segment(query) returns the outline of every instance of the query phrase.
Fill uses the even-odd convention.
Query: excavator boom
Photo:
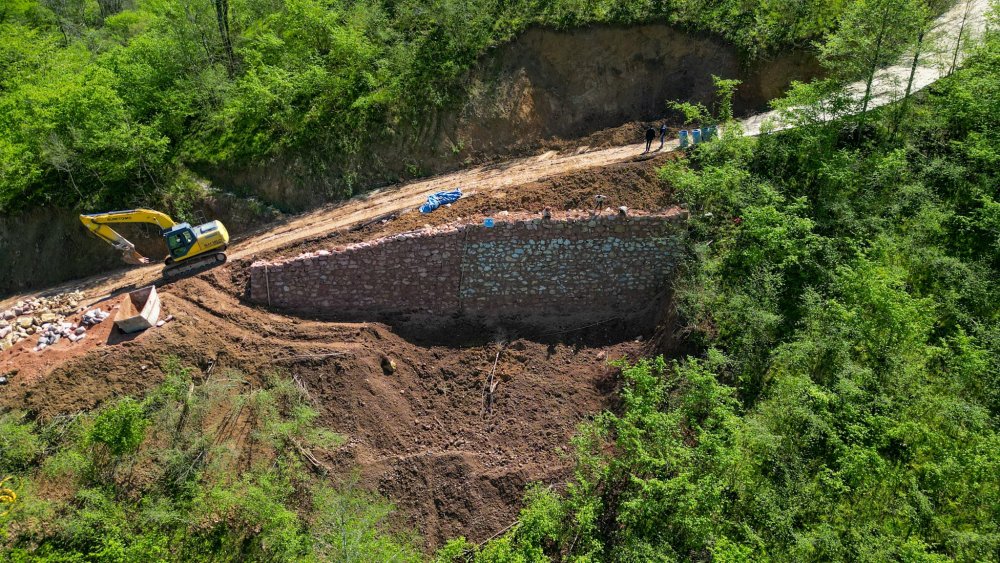
[[[169,229],[177,224],[172,218],[161,212],[148,209],[134,209],[132,210],[113,211],[109,212],[83,215],[81,215],[81,219],[86,223],[86,218],[97,224],[134,223],[149,223],[158,225],[162,231]]]
[[[135,245],[108,225],[126,223],[150,223],[155,224],[163,230],[171,228],[176,223],[168,216],[158,211],[145,209],[138,209],[94,214],[85,214],[80,216],[81,221],[90,231],[122,252],[123,260],[130,264],[149,264],[149,259],[136,252]]]

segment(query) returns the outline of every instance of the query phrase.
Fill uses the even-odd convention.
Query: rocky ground
[[[83,297],[83,293],[79,291],[51,296],[19,301],[10,308],[0,312],[0,351],[10,348],[22,340],[26,340],[40,330],[47,330],[54,325],[61,325],[67,316],[81,311],[80,301]]]
[[[33,352],[40,352],[61,342],[67,345],[76,343],[86,339],[89,330],[108,319],[110,312],[102,310],[100,307],[90,308],[80,305],[85,296],[80,290],[48,297],[39,297],[27,300],[20,300],[10,308],[0,312],[0,353],[9,349],[11,357],[15,355],[14,349],[20,344],[25,343],[20,348],[25,349],[30,346],[29,340],[34,342]],[[0,385],[6,384],[19,370],[11,366],[4,372],[3,365],[16,363],[7,361],[0,354]]]

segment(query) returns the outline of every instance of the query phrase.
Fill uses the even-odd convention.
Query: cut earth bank
[[[645,121],[663,119],[667,100],[683,100],[711,105],[716,90],[711,76],[742,80],[733,103],[736,116],[744,116],[767,108],[769,101],[781,95],[793,80],[806,81],[822,73],[811,50],[784,53],[750,63],[744,60],[736,48],[709,34],[695,34],[660,24],[625,27],[597,26],[573,30],[532,29],[483,57],[468,76],[463,102],[423,114],[420,124],[398,124],[395,131],[374,131],[368,148],[351,157],[342,157],[328,147],[318,146],[277,157],[259,165],[237,163],[199,170],[217,185],[251,195],[285,210],[304,209],[329,200],[331,194],[343,194],[347,186],[373,187],[402,181],[421,175],[436,174],[487,162],[497,162],[547,149],[561,149],[582,144],[594,147],[618,146],[640,141]]]
[[[79,220],[79,211],[60,208],[42,208],[15,216],[0,216],[0,263],[4,271],[0,278],[0,296],[33,288],[43,287],[104,272],[122,269],[121,253],[90,234]],[[221,220],[231,232],[246,234],[281,217],[276,210],[223,193],[205,193],[191,214],[204,223],[208,218]],[[167,250],[159,228],[154,225],[138,224],[132,225],[124,224],[116,227],[124,236],[135,244],[140,254],[152,257],[166,256]]]
[[[162,361],[171,354],[195,370],[196,381],[229,376],[246,388],[258,388],[263,379],[276,372],[299,380],[314,400],[322,425],[348,438],[344,446],[312,452],[333,469],[331,479],[348,482],[356,476],[360,486],[387,496],[399,508],[393,526],[419,531],[428,550],[459,534],[480,542],[516,519],[526,485],[535,481],[559,487],[572,471],[567,449],[578,424],[612,404],[618,373],[607,361],[668,351],[672,345],[669,307],[663,307],[660,331],[638,330],[627,323],[610,322],[580,330],[537,335],[506,328],[463,325],[432,333],[404,329],[378,322],[338,322],[279,314],[244,302],[251,262],[387,237],[427,226],[436,228],[458,221],[471,221],[503,210],[533,212],[549,207],[557,211],[592,206],[595,194],[607,195],[607,204],[658,213],[671,207],[670,189],[656,178],[655,168],[674,155],[665,155],[649,160],[589,169],[499,191],[476,194],[426,216],[410,211],[390,220],[369,222],[315,239],[249,254],[211,272],[160,287],[164,315],[174,315],[174,321],[129,340],[103,333],[90,335],[82,348],[63,342],[39,354],[19,346],[0,355],[0,370],[20,369],[7,386],[0,387],[0,407],[24,409],[44,419],[92,408],[111,397],[141,395],[163,380]],[[128,275],[93,282],[81,304],[91,306],[95,297],[130,284]],[[495,362],[497,386],[491,413],[484,412],[483,385]],[[238,243],[232,250],[237,255],[261,246],[268,235]],[[393,371],[382,368],[386,358],[396,364]],[[118,297],[96,304],[109,309]]]

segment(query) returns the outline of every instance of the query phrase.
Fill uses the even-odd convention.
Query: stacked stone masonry
[[[353,318],[416,314],[450,317],[460,315],[487,320],[511,320],[554,325],[560,320],[585,321],[650,314],[665,294],[680,253],[686,212],[675,209],[664,213],[636,215],[569,213],[543,219],[537,215],[507,215],[487,229],[481,221],[425,229],[358,244],[270,262],[255,262],[251,267],[250,300],[288,311]]]

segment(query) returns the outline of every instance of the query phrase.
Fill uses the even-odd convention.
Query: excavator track
[[[167,264],[162,271],[164,281],[169,282],[203,272],[225,263],[228,258],[224,252],[220,251],[211,253],[195,258],[189,259],[179,263]]]

